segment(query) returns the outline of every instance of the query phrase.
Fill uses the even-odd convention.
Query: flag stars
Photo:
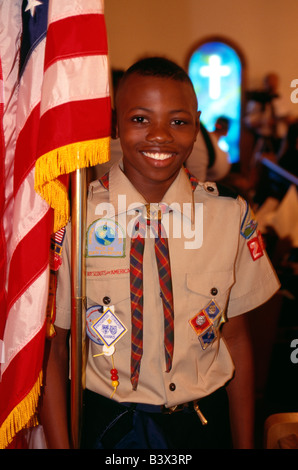
[[[33,17],[35,13],[35,10],[37,6],[42,5],[42,2],[37,0],[27,0],[27,6],[25,10],[26,11],[30,10],[31,16]]]

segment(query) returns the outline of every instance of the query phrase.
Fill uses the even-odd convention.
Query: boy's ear
[[[197,112],[196,121],[196,136],[197,136],[200,130],[200,119],[201,111],[199,111]]]

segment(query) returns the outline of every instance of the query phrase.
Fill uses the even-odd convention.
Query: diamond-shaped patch
[[[115,343],[126,333],[127,329],[119,319],[110,308],[107,308],[99,319],[94,322],[92,328],[96,333],[99,337],[108,347]]]

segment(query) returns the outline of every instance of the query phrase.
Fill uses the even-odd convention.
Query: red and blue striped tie
[[[131,300],[131,317],[132,321],[131,344],[131,381],[134,391],[137,387],[140,369],[140,364],[143,351],[143,260],[146,224],[144,219],[140,216],[136,228],[137,234],[131,239],[130,262],[130,278]]]
[[[151,222],[151,228],[155,236],[155,252],[159,276],[159,280],[161,296],[163,302],[164,318],[164,340],[166,367],[167,372],[171,370],[174,344],[174,316],[172,286],[169,254],[167,237],[164,231],[160,218],[157,220],[145,220],[141,215],[138,219],[138,234],[132,238],[130,256],[131,305],[132,319],[132,339],[131,362],[131,381],[134,391],[137,388],[140,370],[140,365],[143,352],[143,263],[144,245],[146,233],[146,225]]]

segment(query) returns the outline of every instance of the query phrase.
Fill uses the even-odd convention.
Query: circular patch
[[[102,315],[103,311],[103,306],[99,305],[95,305],[87,309],[86,314],[86,332],[88,337],[94,342],[99,345],[104,345],[103,341],[102,341],[92,328],[92,324],[98,320]]]

